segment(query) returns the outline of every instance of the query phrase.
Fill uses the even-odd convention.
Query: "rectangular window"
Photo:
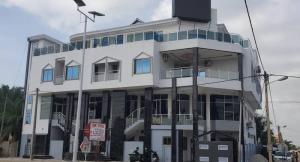
[[[69,80],[78,80],[79,78],[79,72],[80,66],[68,66],[66,72],[66,79]]]
[[[143,33],[135,33],[135,41],[142,41],[143,39]]]
[[[51,110],[51,97],[46,96],[48,97],[43,96],[45,97],[41,97],[41,108],[40,115],[40,119],[49,119]]]
[[[101,43],[102,46],[108,46],[109,44],[109,38],[107,37],[103,37]]]
[[[31,124],[32,112],[33,96],[28,96],[27,98],[27,102],[25,116],[25,124]]]
[[[178,94],[177,97],[177,107],[176,114],[188,114],[190,113],[189,108],[190,107],[189,100],[189,95],[183,94]]]
[[[176,41],[177,39],[177,33],[169,33],[169,41]]]
[[[215,40],[215,33],[210,31],[208,31],[207,34],[207,39],[214,40]]]
[[[154,95],[153,106],[153,108],[152,113],[155,114],[164,114],[164,115],[168,114],[168,95],[162,94],[160,95]]]
[[[231,35],[229,34],[224,34],[224,42],[231,43]]]
[[[44,82],[48,82],[53,81],[53,69],[43,69],[43,73],[42,80]]]
[[[83,42],[82,41],[78,41],[77,43],[76,41],[76,49],[79,50],[83,48]]]
[[[148,32],[145,32],[144,34],[145,40],[153,40],[154,38],[154,32],[152,31]]]
[[[133,42],[134,40],[134,34],[128,34],[127,37],[127,42]]]
[[[206,39],[207,38],[206,33],[206,31],[204,30],[198,30],[198,38],[202,39]]]
[[[34,51],[34,56],[38,56],[42,53],[41,52],[40,48],[35,48]]]
[[[116,37],[114,36],[110,36],[109,39],[109,45],[113,45],[116,44]]]
[[[100,39],[94,39],[93,44],[93,48],[95,48],[101,45],[100,43]]]
[[[238,96],[232,96],[216,95],[212,95],[211,98],[211,108],[213,112],[212,115],[212,119],[215,120],[221,120],[238,121],[239,119],[240,107],[239,100]]]
[[[197,30],[189,30],[188,33],[188,39],[196,39],[197,37]]]
[[[123,44],[123,35],[117,35],[117,44]]]
[[[201,115],[203,120],[206,120],[206,96],[204,95],[198,95],[197,110],[199,115]]]
[[[163,145],[171,145],[171,137],[163,137]]]
[[[136,59],[135,62],[135,66],[134,73],[137,74],[143,74],[150,73],[151,71],[151,59],[149,58],[143,58],[141,59]]]
[[[178,40],[182,40],[187,39],[187,31],[182,31],[178,32]]]
[[[223,41],[224,39],[224,34],[222,33],[217,33],[218,42],[219,41]]]

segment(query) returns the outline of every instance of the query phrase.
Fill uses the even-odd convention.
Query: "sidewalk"
[[[268,160],[266,158],[259,154],[254,155],[251,159],[251,162],[268,162]]]

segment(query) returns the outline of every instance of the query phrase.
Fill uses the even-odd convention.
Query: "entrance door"
[[[171,146],[169,145],[164,145],[163,148],[163,159],[164,161],[162,162],[171,162]]]

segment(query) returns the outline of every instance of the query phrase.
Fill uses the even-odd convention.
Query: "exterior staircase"
[[[65,115],[63,113],[59,112],[55,112],[53,113],[52,126],[54,126],[59,127],[63,132],[65,128]]]
[[[140,108],[135,110],[132,113],[126,117],[126,123],[125,134],[129,136],[138,130],[142,129],[144,124],[144,108]]]

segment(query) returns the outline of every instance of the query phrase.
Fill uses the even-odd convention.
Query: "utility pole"
[[[198,74],[198,60],[199,58],[198,53],[198,48],[194,48],[193,51],[193,77],[192,94],[192,104],[193,122],[193,134],[192,143],[193,141],[192,150],[192,162],[196,162],[197,161],[196,156],[196,150],[198,147],[198,140],[199,136],[198,127],[198,113],[197,109],[198,95],[198,86],[197,82]]]
[[[36,128],[36,124],[37,110],[38,104],[39,92],[39,88],[36,88],[36,94],[35,107],[34,114],[33,125],[32,134],[31,145],[30,160],[33,160],[34,150],[35,142],[36,130],[35,132]]]
[[[267,142],[268,154],[269,162],[272,162],[272,153],[273,147],[271,141],[271,135],[270,124],[269,107],[268,93],[269,79],[269,75],[265,72],[264,71],[264,76],[265,98],[265,104],[267,119],[267,132],[268,144]]]
[[[7,93],[5,99],[5,100],[3,114],[2,112],[1,126],[0,134],[0,138],[2,138],[3,127],[4,123],[4,118],[6,110],[7,104]]]

